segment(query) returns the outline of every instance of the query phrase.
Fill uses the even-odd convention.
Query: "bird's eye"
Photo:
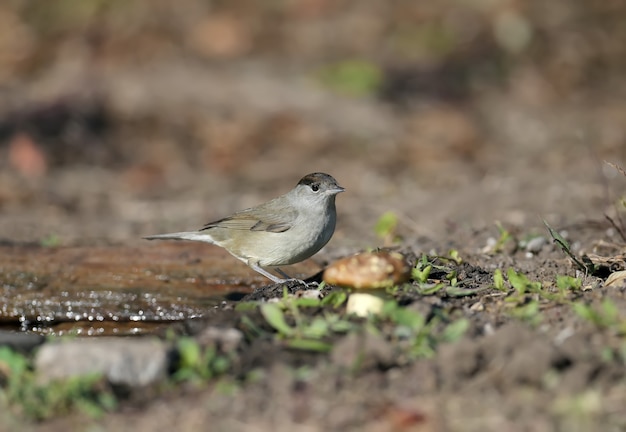
[[[319,185],[317,184],[313,184],[312,183],[311,188],[314,192],[317,192],[319,189]]]

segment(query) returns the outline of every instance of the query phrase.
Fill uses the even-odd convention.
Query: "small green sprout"
[[[376,223],[374,229],[377,236],[384,240],[385,244],[391,244],[398,241],[399,239],[396,233],[397,228],[398,224],[398,216],[393,212],[389,211],[382,214]]]
[[[605,298],[597,309],[590,305],[580,302],[575,302],[572,306],[576,314],[588,321],[597,327],[603,329],[611,329],[621,335],[626,334],[626,320],[620,317],[619,310],[616,305],[612,300]]]
[[[42,247],[49,247],[51,248],[60,246],[61,242],[59,237],[55,234],[51,234],[41,239],[40,243]]]
[[[509,231],[505,229],[499,221],[497,221],[496,226],[498,230],[499,236],[495,244],[492,249],[494,253],[502,252],[505,244],[513,239]]]
[[[508,291],[504,284],[504,278],[501,269],[496,269],[494,272],[493,278],[494,282],[494,288],[498,290],[499,291]]]
[[[355,59],[342,61],[325,67],[319,70],[317,75],[319,80],[327,87],[339,93],[358,97],[371,95],[378,89],[382,82],[382,73],[378,66],[368,61]]]
[[[457,264],[461,264],[463,261],[458,251],[459,250],[453,249],[451,250],[450,250],[448,256],[449,254],[450,259],[451,259]]]
[[[416,265],[412,270],[412,278],[417,282],[421,284],[426,283],[432,269],[432,265],[427,261],[426,255],[422,255],[421,259],[417,261]]]
[[[74,377],[63,380],[56,380],[45,384],[38,381],[29,359],[7,347],[3,345],[0,349],[0,380],[4,383],[0,390],[0,408],[4,412],[17,411],[24,417],[36,420],[47,419],[57,415],[77,410],[95,418],[116,407],[117,401],[102,377],[98,374],[92,374]]]
[[[183,337],[178,339],[176,344],[177,352],[179,357],[177,369],[173,376],[176,381],[191,380],[191,381],[202,382],[215,376],[222,374],[227,371],[230,366],[230,362],[228,358],[218,354],[216,348],[213,346],[202,347],[197,341],[189,337]]]
[[[524,274],[516,272],[512,267],[507,270],[507,277],[511,285],[516,291],[520,295],[526,294],[527,292],[536,293],[541,291],[542,287],[541,282],[533,282],[528,279]]]
[[[561,292],[574,291],[579,291],[582,286],[582,279],[566,275],[556,275],[556,281],[557,287]]]
[[[511,315],[517,318],[527,322],[533,325],[537,325],[543,320],[540,310],[540,306],[538,301],[534,300],[524,305],[518,306],[511,310]]]

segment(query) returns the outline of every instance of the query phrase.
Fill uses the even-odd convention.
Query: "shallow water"
[[[138,248],[114,247],[71,247],[49,248],[34,246],[0,246],[0,327],[53,335],[74,334],[86,336],[148,334],[164,331],[169,325],[193,318],[201,317],[220,305],[225,299],[251,292],[254,287],[270,283],[219,248],[195,243],[162,243]],[[317,267],[311,263],[300,267],[305,272],[315,273]]]

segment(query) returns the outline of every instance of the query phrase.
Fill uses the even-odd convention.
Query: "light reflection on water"
[[[56,293],[47,293],[46,297],[40,292],[27,291],[19,293],[11,292],[12,295],[0,295],[0,324],[4,328],[50,335],[100,336],[153,334],[185,319],[201,317],[223,301],[222,296],[176,296],[151,292],[143,293],[106,290],[84,290],[73,292],[63,291]]]

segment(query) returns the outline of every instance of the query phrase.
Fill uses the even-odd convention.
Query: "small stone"
[[[380,251],[362,253],[336,261],[325,270],[323,278],[325,282],[330,284],[361,289],[366,289],[387,288],[408,281],[410,277],[410,268],[407,264],[404,255],[394,252]]]
[[[540,237],[535,237],[528,241],[525,248],[527,252],[531,252],[531,253],[535,254],[541,251],[545,244],[547,244],[547,239],[542,236],[538,236]]]
[[[100,338],[92,340],[79,339],[43,345],[36,354],[35,365],[39,379],[43,382],[96,373],[102,374],[110,383],[132,386],[144,386],[159,381],[166,376],[168,365],[168,347],[161,341],[154,339],[130,339]]]
[[[198,343],[205,346],[211,345],[215,345],[219,347],[220,351],[227,353],[235,351],[238,347],[243,339],[243,333],[237,329],[233,328],[223,328],[212,326],[208,326],[197,335]]]
[[[382,310],[384,302],[381,298],[370,294],[354,293],[349,296],[346,307],[346,313],[350,314],[354,314],[360,317],[366,317],[369,315],[378,315]]]
[[[295,295],[296,298],[301,298],[318,300],[322,298],[323,298],[322,292],[320,290],[316,289],[312,289],[308,290],[301,290],[296,292]]]
[[[471,305],[469,309],[474,312],[480,312],[484,311],[485,308],[483,302],[479,301]]]

